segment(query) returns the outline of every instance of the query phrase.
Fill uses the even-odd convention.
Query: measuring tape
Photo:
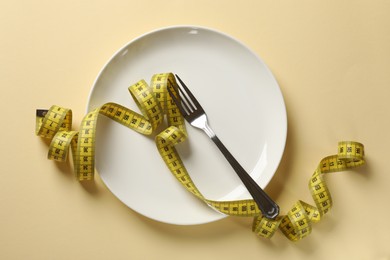
[[[144,135],[151,135],[164,121],[165,116],[168,125],[166,129],[157,135],[155,139],[157,148],[163,160],[175,178],[192,194],[219,212],[231,216],[253,217],[252,231],[262,237],[271,238],[278,229],[288,238],[293,241],[297,241],[309,235],[312,229],[312,223],[318,222],[329,210],[332,206],[332,198],[324,179],[325,174],[332,172],[342,171],[364,165],[364,147],[361,143],[350,141],[339,142],[337,154],[323,158],[309,181],[308,186],[316,206],[298,200],[286,215],[279,216],[275,219],[264,218],[254,200],[220,201],[210,200],[204,197],[195,185],[177,151],[175,145],[185,140],[187,136],[184,119],[169,94],[167,88],[177,89],[175,78],[172,73],[162,73],[153,75],[150,86],[143,79],[128,88],[131,95],[140,110],[141,114],[115,103],[107,103],[91,111],[83,118],[79,131],[72,131],[72,110],[54,105],[48,110],[38,109],[36,116],[36,135],[51,139],[48,155],[48,159],[65,162],[71,149],[75,174],[78,181],[92,180],[94,176],[95,164],[95,142],[96,126],[99,114],[107,117],[127,127]]]

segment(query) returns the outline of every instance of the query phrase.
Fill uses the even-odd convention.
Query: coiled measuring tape
[[[170,73],[156,74],[152,77],[150,87],[145,81],[141,80],[128,88],[130,93],[140,110],[141,114],[115,103],[107,103],[91,111],[83,118],[79,131],[72,131],[72,110],[54,105],[48,110],[37,110],[36,119],[36,135],[51,139],[51,143],[49,147],[48,158],[57,161],[66,161],[69,151],[72,151],[75,176],[79,181],[92,180],[94,175],[95,155],[95,139],[96,127],[99,113],[127,127],[144,135],[151,135],[163,121],[165,116],[168,125],[166,129],[157,135],[155,139],[157,148],[163,160],[175,178],[192,194],[221,213],[232,216],[253,217],[252,231],[262,237],[271,238],[278,229],[288,238],[293,241],[297,241],[309,235],[312,229],[312,224],[317,222],[332,208],[332,198],[323,177],[328,173],[342,171],[364,165],[364,147],[361,143],[350,141],[339,142],[337,154],[323,158],[310,179],[308,186],[314,201],[314,206],[300,200],[296,202],[286,215],[279,216],[275,219],[269,219],[262,216],[261,212],[253,200],[220,201],[210,200],[204,197],[193,182],[174,146],[185,140],[187,136],[184,119],[168,93],[167,88],[177,88],[175,77]]]

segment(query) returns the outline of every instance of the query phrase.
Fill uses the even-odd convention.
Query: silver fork
[[[176,75],[175,75],[179,82],[178,87],[179,92],[177,97],[168,86],[168,92],[184,117],[191,125],[204,131],[217,146],[233,168],[251,195],[265,217],[272,219],[276,218],[279,214],[279,207],[264,191],[250,176],[223,144],[208,124],[207,115],[197,100],[180,78]]]

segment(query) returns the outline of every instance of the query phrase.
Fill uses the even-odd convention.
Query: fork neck
[[[209,137],[210,138],[212,139],[216,137],[216,135],[212,129],[210,127],[207,122],[206,122],[203,128],[204,131]]]
[[[189,121],[191,125],[197,128],[201,129],[211,138],[215,137],[216,135],[209,125],[208,126],[207,118],[206,114],[203,114],[199,116],[191,120],[191,119],[186,121]]]

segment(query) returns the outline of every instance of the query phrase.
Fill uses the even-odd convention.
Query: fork
[[[217,146],[233,168],[249,192],[265,217],[272,219],[276,218],[279,214],[279,207],[251,177],[228,150],[209,126],[207,116],[200,104],[182,80],[175,73],[175,76],[180,83],[178,86],[178,92],[177,97],[168,86],[168,92],[179,109],[186,121],[190,123],[191,125],[204,131]],[[173,84],[170,80],[170,84],[173,85]]]

